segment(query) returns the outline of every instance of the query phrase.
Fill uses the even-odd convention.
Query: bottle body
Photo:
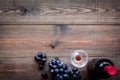
[[[117,71],[112,61],[111,61],[107,59],[94,59],[89,62],[87,67],[88,73],[90,76],[93,76],[97,78],[108,78],[116,74],[116,70]]]

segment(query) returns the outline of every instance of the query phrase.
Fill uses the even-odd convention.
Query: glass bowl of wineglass
[[[70,61],[72,65],[76,67],[81,68],[85,66],[86,66],[86,65],[88,62],[88,53],[83,50],[74,50],[70,55]]]

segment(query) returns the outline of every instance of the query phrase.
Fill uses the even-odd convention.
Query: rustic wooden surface
[[[80,49],[84,50],[88,52],[89,58],[90,60],[94,58],[107,58],[112,60],[116,66],[118,70],[117,75],[105,80],[120,80],[120,0],[0,0],[0,80],[42,80],[42,79],[40,75],[41,71],[38,69],[38,65],[37,64],[34,60],[34,56],[38,53],[36,52],[42,51],[46,53],[48,59],[48,63],[52,58],[57,57],[58,57],[64,62],[71,66],[69,60],[68,61],[69,55],[70,53],[75,50]],[[87,74],[86,67],[79,69],[81,71],[82,79],[83,80],[93,80],[95,79],[90,79]],[[44,70],[48,71],[48,67],[47,62]],[[50,80],[50,77],[47,79]],[[99,80],[103,80],[105,79],[101,79]]]
[[[82,49],[88,52],[90,59],[95,58],[107,58],[112,60],[116,66],[118,70],[118,71],[117,75],[105,80],[119,80],[120,78],[120,26],[118,25],[0,25],[0,80],[42,80],[40,75],[41,71],[39,71],[37,63],[34,60],[34,56],[38,53],[36,52],[42,51],[46,53],[48,58],[49,62],[51,58],[56,57],[60,57],[60,59],[69,65],[70,65],[70,63],[68,59],[70,53],[75,50],[78,49]],[[84,68],[80,69],[82,77],[82,80],[94,80],[89,78],[88,79],[86,68],[85,66]],[[48,71],[48,67],[47,62],[44,70]],[[49,79],[47,80],[50,80],[50,76]],[[105,79],[100,79],[103,80]]]
[[[120,24],[120,0],[0,0],[0,24]]]

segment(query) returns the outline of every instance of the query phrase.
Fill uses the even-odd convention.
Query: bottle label
[[[112,65],[110,63],[106,62],[102,62],[101,64],[100,62],[100,67],[103,67],[105,65]]]

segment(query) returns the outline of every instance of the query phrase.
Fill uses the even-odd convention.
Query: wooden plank
[[[4,24],[10,24],[15,22],[15,12],[13,4],[13,1],[11,0],[0,0],[0,23],[3,23],[4,21]]]
[[[118,25],[1,25],[0,28],[0,57],[29,57],[27,58],[34,56],[38,51],[42,51],[46,53],[49,56],[53,56],[51,55],[63,57],[65,56],[69,56],[69,54],[73,51],[77,49],[82,49],[88,52],[89,56],[114,57],[120,57],[120,26]]]
[[[10,7],[13,6],[13,1],[11,0],[0,0],[0,6],[5,6],[3,7],[10,6]]]
[[[79,0],[12,0],[7,0],[6,2],[3,0],[0,1],[2,2],[0,5],[0,24],[120,24],[120,10],[119,8],[120,4],[120,0],[84,0],[83,1]],[[12,2],[11,6],[9,8],[9,3],[10,3]],[[7,12],[5,11],[6,9],[7,11]],[[6,5],[3,5],[4,4]]]
[[[34,60],[34,57],[30,58],[0,58],[0,79],[3,80],[22,80],[20,79],[25,80],[31,80],[35,79],[33,80],[38,80],[38,79],[42,80],[41,75],[40,77],[40,73],[43,72],[39,70],[38,65]],[[119,68],[120,63],[119,61],[120,59],[118,58],[109,58],[107,59],[111,59],[114,63],[116,66],[118,70],[117,75],[114,76],[110,78],[106,79],[107,80],[119,80],[120,76],[120,66]],[[87,74],[86,67],[83,68],[79,69],[80,72],[81,70],[82,80],[91,80],[87,78]],[[67,58],[67,57],[65,58],[60,58],[61,60],[62,61],[72,67],[72,66]],[[52,59],[51,58],[54,58],[54,55],[50,58],[48,58],[48,61],[45,66],[44,71],[45,69],[48,73],[49,74],[48,66],[48,64],[47,66],[48,62]],[[91,57],[90,60],[94,58],[97,58],[95,57]],[[49,79],[50,79],[50,75],[49,75]],[[103,80],[102,78],[101,80]]]

